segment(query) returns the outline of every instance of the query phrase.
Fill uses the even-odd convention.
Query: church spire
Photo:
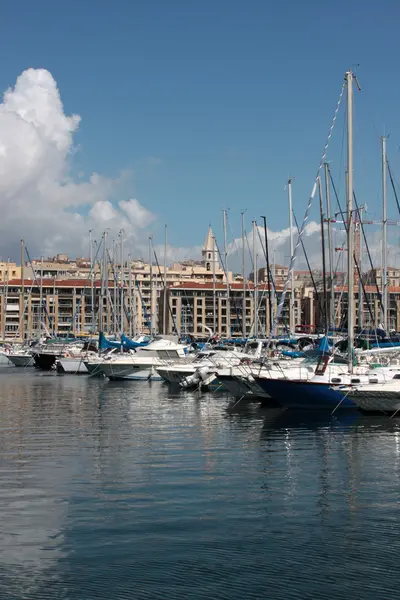
[[[217,272],[219,270],[218,249],[217,251],[214,235],[210,224],[208,229],[207,236],[204,244],[202,250],[202,261],[207,270],[208,271],[212,272],[214,268]],[[213,262],[215,265],[213,268]]]
[[[206,239],[202,250],[204,251],[213,252],[214,248],[214,243],[213,241],[214,235],[210,224],[209,226]]]

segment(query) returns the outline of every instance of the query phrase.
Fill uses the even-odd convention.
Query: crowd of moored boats
[[[100,333],[98,341],[51,339],[43,340],[33,345],[5,345],[0,352],[0,363],[8,362],[19,368],[35,367],[44,370],[54,369],[63,374],[85,374],[91,377],[106,377],[111,380],[148,381],[158,380],[182,389],[211,390],[223,390],[236,399],[278,404],[288,409],[337,410],[356,408],[369,412],[397,413],[400,409],[400,346],[392,343],[370,344],[368,349],[355,349],[351,362],[331,337],[321,336],[300,350],[285,340],[271,340],[259,339],[218,341],[214,339],[201,343],[188,339],[181,340],[176,336],[138,336],[132,340],[122,335],[120,340],[111,340]]]

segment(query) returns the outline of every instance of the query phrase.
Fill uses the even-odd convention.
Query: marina
[[[400,465],[400,125],[396,56],[400,5],[388,0],[384,10],[359,2],[336,6],[298,2],[162,3],[71,3],[64,8],[38,0],[34,3],[11,3],[3,13],[0,128],[0,600],[396,600]]]

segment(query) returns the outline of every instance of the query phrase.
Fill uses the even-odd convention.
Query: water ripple
[[[194,393],[170,394],[163,384],[112,383],[83,377],[65,377],[24,370],[9,369],[0,371],[0,598],[5,600],[180,599],[330,599],[389,599],[397,597],[397,573],[400,465],[400,421],[356,415],[304,415],[251,405],[231,411],[225,394],[200,395]]]

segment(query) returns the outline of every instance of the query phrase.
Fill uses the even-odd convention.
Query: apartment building
[[[0,282],[8,281],[12,279],[21,278],[21,267],[14,262],[6,261],[0,261]]]

